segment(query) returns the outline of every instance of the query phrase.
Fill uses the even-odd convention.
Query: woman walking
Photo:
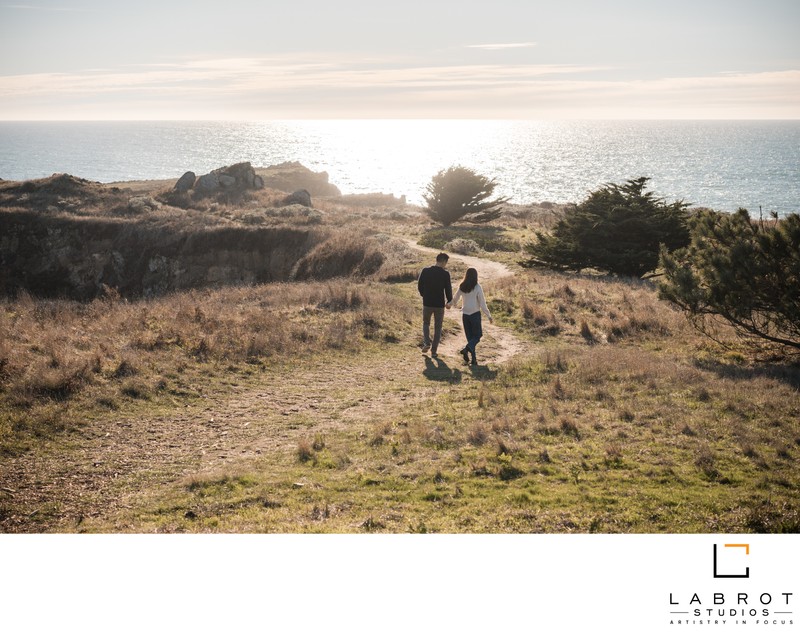
[[[478,274],[476,268],[468,268],[458,290],[451,303],[455,304],[462,298],[462,319],[467,345],[460,351],[466,363],[477,365],[476,347],[482,336],[481,312],[485,314],[491,324],[493,320],[487,306],[482,288],[478,282]]]

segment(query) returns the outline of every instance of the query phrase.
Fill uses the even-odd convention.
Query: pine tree
[[[475,224],[486,223],[500,216],[502,210],[498,208],[510,198],[487,199],[493,194],[497,182],[466,167],[455,166],[439,172],[426,187],[426,193],[423,197],[427,205],[426,212],[435,221],[446,227],[460,220]]]
[[[782,355],[800,355],[800,215],[795,214],[769,222],[752,220],[744,208],[733,214],[725,214],[708,211],[699,213],[693,220],[691,242],[688,247],[672,253],[662,252],[661,261],[666,275],[660,285],[660,296],[681,307],[700,330],[709,333],[708,320],[709,316],[720,316],[731,324],[739,335],[751,343],[756,342],[772,351],[780,350]]]
[[[689,240],[686,205],[682,200],[668,204],[644,190],[649,178],[642,177],[634,180],[628,180],[624,185],[608,184],[591,193],[585,201],[567,210],[550,234],[537,231],[537,241],[526,248],[531,257],[524,265],[539,265],[555,269],[580,271],[589,268],[620,275],[640,277],[657,268],[661,243],[670,250],[687,245]]]

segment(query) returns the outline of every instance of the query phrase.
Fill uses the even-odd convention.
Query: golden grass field
[[[191,210],[231,225],[305,226],[310,223],[326,233],[325,241],[305,259],[298,281],[197,289],[128,301],[113,293],[90,301],[36,299],[26,294],[0,302],[0,532],[263,532],[624,533],[797,532],[800,528],[800,368],[750,362],[731,332],[722,331],[725,348],[698,334],[679,311],[658,299],[655,282],[522,269],[521,247],[538,228],[551,226],[557,207],[515,207],[492,226],[435,229],[417,209],[366,196],[356,200],[315,199],[316,214],[265,211],[269,200],[234,200]],[[414,247],[443,248],[456,237],[478,243],[470,262],[492,261],[505,267],[481,267],[482,281],[495,321],[478,347],[480,366],[464,366],[457,351],[462,336],[457,318],[448,318],[442,351],[436,360],[419,352],[421,312],[415,282],[420,267],[432,264],[431,251]],[[335,263],[354,251],[366,265],[348,266],[348,277],[337,276]],[[454,253],[450,268],[456,283],[467,264]]]

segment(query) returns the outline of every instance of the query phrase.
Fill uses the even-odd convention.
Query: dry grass
[[[342,282],[332,283],[280,284],[188,292],[150,300],[128,302],[118,298],[98,299],[88,303],[36,300],[27,295],[0,303],[0,400],[3,404],[0,449],[11,450],[27,445],[26,436],[45,436],[64,429],[62,423],[52,427],[52,415],[42,420],[39,415],[57,408],[63,411],[80,396],[110,409],[126,398],[147,399],[163,392],[177,397],[191,392],[191,376],[204,364],[235,363],[258,367],[261,363],[300,358],[327,348],[357,353],[369,341],[390,344],[406,334],[410,317],[408,304],[379,286]]]
[[[313,279],[321,280],[339,277],[365,277],[377,273],[384,261],[384,256],[375,244],[371,243],[364,235],[349,233],[338,233],[312,250],[297,263],[293,272],[293,278],[299,281]]]
[[[797,367],[753,365],[742,354],[723,352],[698,335],[679,312],[659,300],[651,282],[518,269],[512,278],[485,284],[495,322],[526,338],[533,350],[487,372],[450,372],[457,380],[431,380],[411,343],[419,336],[415,285],[419,256],[386,234],[413,234],[430,225],[409,207],[380,208],[321,201],[317,219],[298,210],[282,215],[265,211],[272,202],[264,195],[237,205],[209,201],[206,220],[220,226],[314,224],[331,241],[309,251],[301,276],[360,273],[371,277],[192,291],[130,303],[113,294],[87,303],[37,300],[25,295],[0,303],[0,449],[29,465],[28,482],[45,477],[39,460],[65,449],[51,438],[69,436],[79,452],[91,444],[92,419],[126,422],[134,410],[148,412],[140,437],[167,421],[218,442],[223,427],[209,427],[207,392],[218,388],[216,410],[226,410],[225,431],[244,433],[230,443],[224,466],[217,460],[192,474],[169,470],[176,454],[165,448],[157,472],[148,472],[149,460],[136,465],[115,464],[125,481],[103,493],[130,504],[105,510],[87,528],[100,531],[547,532],[795,532],[799,530],[800,378]],[[75,529],[54,507],[37,523],[4,499],[0,515],[15,513],[15,530]],[[506,218],[503,231],[488,232],[518,239],[557,209],[536,208]],[[253,391],[268,392],[269,407],[240,394],[247,371],[262,377]],[[256,436],[260,448],[244,458],[239,450]],[[245,436],[240,413],[258,429]],[[181,457],[203,445],[196,435]],[[55,486],[69,478],[52,466]],[[82,423],[88,424],[87,435],[68,433]],[[228,411],[228,404],[253,407]],[[179,430],[167,435],[180,444]]]
[[[491,297],[492,305],[506,321],[537,337],[579,339],[588,344],[651,340],[680,336],[694,339],[696,333],[680,312],[665,302],[659,301],[653,284],[642,280],[572,275],[540,270],[520,270],[514,278],[505,279],[494,285],[494,292]]]

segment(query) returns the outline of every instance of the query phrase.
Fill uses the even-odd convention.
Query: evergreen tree
[[[693,218],[691,243],[688,247],[672,253],[662,252],[661,261],[665,275],[660,287],[660,296],[683,309],[702,332],[709,333],[708,317],[716,315],[727,320],[744,339],[768,344],[770,350],[780,349],[783,355],[800,355],[800,215],[792,214],[780,220],[753,222],[745,209],[740,209],[736,214],[725,214],[706,211]]]
[[[567,210],[550,235],[537,230],[537,241],[526,248],[531,257],[524,265],[530,266],[539,265],[555,269],[580,271],[586,267],[619,275],[640,277],[657,268],[661,243],[670,250],[687,245],[689,240],[686,205],[682,200],[668,204],[644,190],[649,178],[642,177],[627,181],[624,185],[608,184],[591,193],[585,201]]]
[[[427,204],[426,213],[435,221],[446,227],[460,220],[476,224],[488,222],[500,216],[501,212],[498,207],[507,202],[509,198],[488,199],[493,193],[496,186],[496,182],[466,167],[455,166],[439,172],[426,187],[426,193],[423,197]]]

